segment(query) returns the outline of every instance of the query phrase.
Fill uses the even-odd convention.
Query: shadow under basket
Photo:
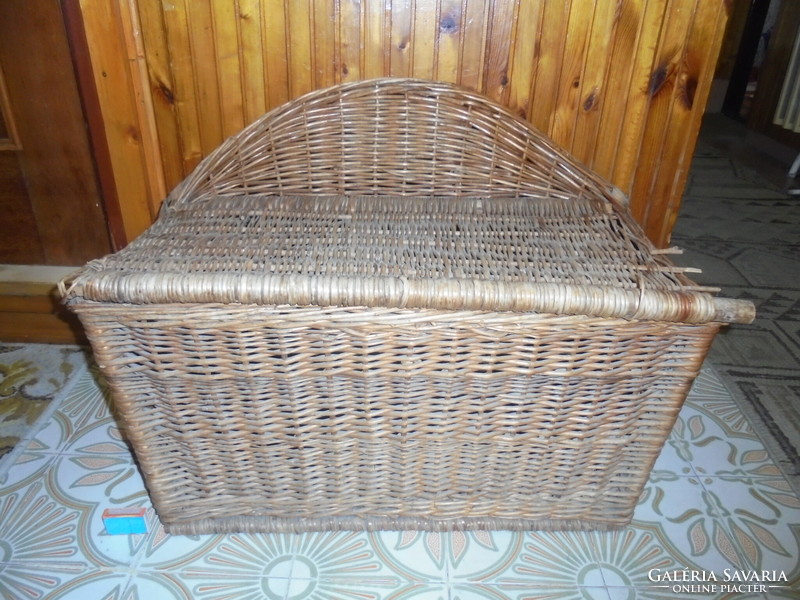
[[[62,285],[68,306],[80,316],[120,413],[159,518],[170,533],[257,532],[355,529],[610,529],[626,525],[716,332],[722,324],[753,319],[751,303],[718,298],[692,282],[647,240],[626,209],[624,196],[523,122],[486,98],[447,84],[413,80],[381,79],[342,85],[308,94],[265,115],[219,147],[168,197],[157,223],[124,250],[91,263]]]

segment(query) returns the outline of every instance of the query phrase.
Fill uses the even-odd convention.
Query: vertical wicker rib
[[[395,79],[347,84],[309,94],[264,116],[211,154],[168,198],[158,222],[128,249],[90,264],[64,287],[69,304],[81,317],[123,417],[160,519],[174,533],[351,529],[470,529],[609,528],[625,526],[720,322],[747,319],[753,306],[713,298],[657,253],[630,218],[619,193],[500,106],[447,84]]]

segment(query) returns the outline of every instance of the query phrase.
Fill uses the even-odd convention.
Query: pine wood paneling
[[[188,163],[184,162],[183,144],[188,144],[193,137],[191,130],[197,131],[187,123],[180,129],[177,118],[178,108],[176,104],[176,78],[181,75],[173,71],[173,55],[171,50],[179,44],[180,40],[168,37],[166,31],[165,20],[173,16],[160,11],[155,3],[143,2],[139,4],[140,31],[148,49],[147,61],[146,61],[153,117],[159,123],[158,140],[164,179],[170,182],[179,181]],[[199,143],[195,149],[195,160],[199,160],[200,154]]]
[[[458,83],[463,86],[475,90],[482,89],[483,77],[483,67],[486,47],[485,40],[487,35],[488,17],[488,12],[491,4],[491,0],[464,0],[465,8],[462,8],[462,26],[463,31],[461,35],[462,45],[461,51]]]
[[[315,57],[313,39],[314,35],[311,4],[314,0],[295,0],[286,2],[288,50],[289,58],[289,78],[290,90],[292,97],[297,97],[315,89],[314,74],[315,59],[324,57]]]
[[[334,27],[329,26],[330,23],[335,23],[337,19],[336,15],[337,5],[334,0],[316,0],[311,3],[313,7],[314,37],[315,75],[314,88],[325,88],[333,85],[337,82],[336,75],[337,64],[336,53],[336,47],[337,33]]]
[[[267,109],[277,107],[290,99],[290,78],[287,36],[287,3],[283,0],[261,0],[263,24],[265,53],[263,59],[266,65],[268,96]]]
[[[636,169],[630,195],[634,198],[647,198],[648,202],[637,202],[632,205],[633,216],[642,223],[647,218],[654,188],[660,177],[678,165],[664,165],[660,160],[668,134],[674,107],[680,90],[679,81],[686,50],[687,37],[696,14],[695,5],[683,10],[676,10],[672,5],[667,12],[664,30],[646,88],[649,99],[643,133],[638,154],[640,162],[649,166],[648,170]]]
[[[608,93],[606,77],[610,67],[610,59],[613,39],[615,35],[619,18],[618,10],[623,5],[612,2],[598,2],[595,7],[590,29],[587,36],[586,52],[582,65],[582,71],[571,145],[574,156],[589,166],[593,166],[593,156],[598,139],[598,129]]]
[[[632,208],[656,243],[665,244],[679,201],[727,15],[724,0],[229,0],[218,2],[210,0],[137,0],[166,184],[170,189],[227,136],[271,108],[311,90],[341,82],[381,76],[409,76],[450,81],[484,93],[531,122],[630,195]]]
[[[154,149],[147,142],[155,139],[155,132],[143,132],[151,124],[142,120],[144,113],[140,104],[142,87],[133,80],[141,76],[135,57],[129,54],[129,38],[136,35],[132,19],[124,19],[121,12],[136,6],[135,2],[108,2],[104,0],[79,0],[90,55],[95,87],[97,91],[125,234],[128,240],[142,232],[155,217],[159,204],[161,173],[162,169],[159,164],[157,172],[153,172]]]
[[[600,109],[598,128],[596,138],[603,140],[603,144],[594,144],[594,155],[590,166],[601,172],[614,176],[614,166],[621,151],[621,146],[628,138],[622,139],[623,130],[629,122],[636,131],[636,122],[637,106],[631,100],[631,85],[638,65],[639,71],[646,71],[651,63],[652,56],[649,52],[639,50],[644,34],[654,30],[658,33],[658,22],[652,19],[648,20],[645,11],[646,0],[632,0],[616,5],[614,20],[615,29],[608,52],[608,69],[605,85],[605,92]],[[663,13],[663,0],[660,6],[658,2],[650,1],[649,14],[656,15],[660,18]],[[637,107],[640,114],[642,107]]]
[[[516,25],[519,3],[507,1],[496,1],[491,3],[487,32],[484,75],[481,91],[488,97],[503,104],[507,104],[510,91],[509,70],[514,52],[516,37]]]
[[[267,81],[266,66],[263,59],[265,53],[264,40],[262,28],[262,14],[260,2],[256,0],[239,0],[239,12],[237,38],[239,42],[238,52],[240,56],[241,64],[240,71],[243,107],[243,121],[249,123],[265,112],[267,107]]]
[[[438,17],[437,4],[435,0],[419,1],[414,3],[414,16],[412,38],[411,42],[412,66],[411,76],[427,79],[435,79],[436,35],[438,27],[437,19]]]
[[[551,135],[553,131],[552,126],[557,104],[559,84],[561,80],[564,57],[567,25],[570,12],[570,2],[545,2],[536,51],[536,61],[537,65],[531,98],[529,119],[534,126]]]
[[[221,138],[215,147],[223,140],[241,130],[245,123],[245,113],[244,90],[254,88],[257,83],[253,84],[250,80],[245,80],[243,76],[243,55],[240,51],[244,44],[241,29],[239,25],[242,20],[237,10],[236,3],[230,2],[211,2],[211,12],[215,57],[209,64],[216,67],[217,87],[219,91],[219,99]]]
[[[339,53],[341,64],[341,81],[356,81],[361,79],[361,41],[362,20],[361,5],[360,0],[340,0],[339,43]]]
[[[393,0],[392,5],[389,48],[390,56],[389,75],[395,77],[409,77],[412,71],[411,66],[411,37],[413,29],[413,10],[414,0]]]
[[[674,96],[672,113],[660,160],[661,165],[669,165],[669,170],[657,176],[642,222],[655,239],[667,239],[677,217],[680,201],[688,175],[695,144],[684,133],[698,131],[716,66],[716,58],[724,36],[723,19],[719,13],[724,12],[724,5],[716,5],[717,11],[698,11],[688,33],[684,56],[676,76],[676,90]]]
[[[439,9],[440,13],[439,19],[436,63],[437,61],[436,79],[455,83],[459,81],[460,62],[464,25],[462,10],[463,8],[461,0],[441,0]]]

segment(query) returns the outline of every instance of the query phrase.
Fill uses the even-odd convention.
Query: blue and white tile
[[[769,479],[758,478],[747,480],[719,477],[709,477],[701,480],[707,495],[725,509],[719,520],[745,560],[741,568],[759,570],[782,570],[794,580],[800,579],[800,499],[773,485]],[[735,498],[734,502],[721,500]]]
[[[62,401],[52,418],[35,438],[43,446],[49,448],[57,448],[61,451],[65,451],[67,443],[73,443],[88,431],[105,431],[104,426],[113,427],[116,423],[111,411],[110,395],[96,367],[92,366],[77,381],[70,395]]]
[[[83,573],[87,566],[79,550],[78,540],[87,524],[87,507],[80,505],[65,505],[54,490],[52,476],[48,474],[31,483],[11,489],[5,488],[0,496],[0,571],[0,589],[6,589],[9,595],[19,593],[18,597],[42,597]]]
[[[133,564],[133,558],[145,542],[145,535],[108,535],[102,517],[105,508],[139,506],[150,507],[150,502],[139,473],[128,457],[96,455],[75,455],[63,454],[56,459],[53,469],[55,484],[54,494],[62,504],[73,504],[85,507],[87,520],[77,540],[80,551],[89,565],[100,567],[113,567]]]
[[[646,487],[635,512],[631,528],[652,536],[656,544],[660,546],[665,557],[676,562],[678,568],[717,571],[727,568],[744,566],[744,562],[727,530],[722,524],[727,509],[719,504],[719,499],[707,493],[697,477],[682,477],[674,476],[655,481],[651,480]],[[740,488],[736,494],[746,493],[746,488]]]
[[[20,453],[14,463],[9,469],[0,483],[0,497],[12,490],[43,478],[57,457],[57,452],[53,452],[48,448],[41,447],[37,441],[32,439],[25,451]]]
[[[554,532],[525,532],[521,549],[508,570],[497,578],[497,583],[502,591],[514,597],[527,597],[534,592],[538,595],[558,594],[565,598],[608,598],[598,558],[597,535],[593,532]]]

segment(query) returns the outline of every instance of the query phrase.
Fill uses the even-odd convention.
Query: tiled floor
[[[150,506],[141,479],[93,369],[87,370],[0,486],[0,598],[116,599],[238,599],[417,598],[421,599],[524,598],[658,599],[663,598],[800,598],[800,500],[794,496],[714,373],[707,367],[698,379],[643,494],[632,525],[616,533],[570,532],[433,534],[408,532],[281,535],[166,536],[150,509],[147,535],[107,535],[100,517],[105,507]],[[726,583],[726,575],[757,570],[759,582],[749,574]],[[707,579],[703,582],[675,582],[675,573]],[[652,581],[667,572],[671,580]],[[767,569],[773,582],[762,576]]]

